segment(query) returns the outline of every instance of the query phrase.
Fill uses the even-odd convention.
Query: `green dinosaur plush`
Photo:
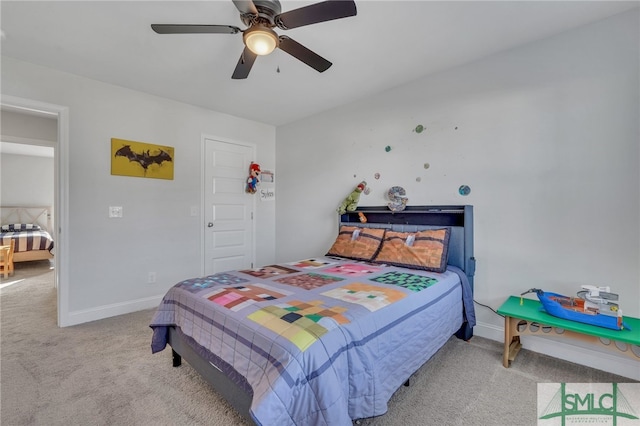
[[[351,212],[356,210],[359,201],[360,195],[366,187],[366,181],[362,181],[345,199],[338,208],[337,211],[339,214],[343,214],[347,211]]]

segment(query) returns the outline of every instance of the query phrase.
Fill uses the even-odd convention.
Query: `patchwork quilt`
[[[323,257],[244,270],[233,271],[182,281],[168,291],[153,317],[152,352],[158,352],[166,348],[168,327],[175,326],[193,342],[221,360],[219,368],[230,375],[242,376],[252,395],[251,415],[258,425],[352,425],[352,419],[365,418],[386,413],[388,401],[397,388],[444,344],[462,325],[465,312],[468,320],[474,316],[471,290],[463,272],[456,268],[440,273],[371,264],[341,258]]]

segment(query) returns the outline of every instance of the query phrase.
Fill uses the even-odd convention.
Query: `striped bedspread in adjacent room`
[[[23,252],[37,250],[49,250],[53,249],[54,243],[53,239],[49,233],[41,229],[39,230],[30,230],[14,231],[0,232],[1,245],[9,245],[11,240],[15,240],[15,245],[14,252]]]

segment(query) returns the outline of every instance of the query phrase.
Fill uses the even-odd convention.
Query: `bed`
[[[15,240],[15,245],[13,258],[13,262],[20,262],[49,259],[53,258],[54,241],[50,233],[52,229],[51,212],[51,207],[43,206],[0,206],[0,243],[3,245],[9,245],[11,240]]]
[[[152,319],[152,353],[161,351],[168,345],[172,346],[173,366],[179,366],[183,358],[243,415],[259,425],[348,425],[355,420],[385,414],[389,400],[395,391],[454,335],[466,340],[472,337],[475,320],[473,305],[473,279],[475,268],[473,253],[473,207],[467,206],[409,206],[404,211],[392,213],[387,207],[363,207],[340,216],[339,232],[333,245],[325,255],[251,269],[232,271],[182,281],[168,291]],[[421,253],[419,257],[408,257],[400,252]]]

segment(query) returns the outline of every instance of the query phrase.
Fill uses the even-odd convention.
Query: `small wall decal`
[[[425,129],[426,128],[422,125],[417,125],[415,129],[414,130],[417,134],[422,133]]]
[[[424,163],[424,169],[429,169],[430,165],[429,163]]]
[[[469,186],[465,185],[461,185],[458,191],[460,195],[465,196],[469,195],[471,191],[471,189]]]
[[[392,147],[388,145],[385,147],[385,151],[388,152],[390,152],[392,148],[390,148]]]
[[[375,172],[374,177],[376,180],[380,179],[380,173],[376,173]]]
[[[271,187],[272,188],[262,188],[258,190],[260,198],[261,201],[275,201],[275,188]]]

